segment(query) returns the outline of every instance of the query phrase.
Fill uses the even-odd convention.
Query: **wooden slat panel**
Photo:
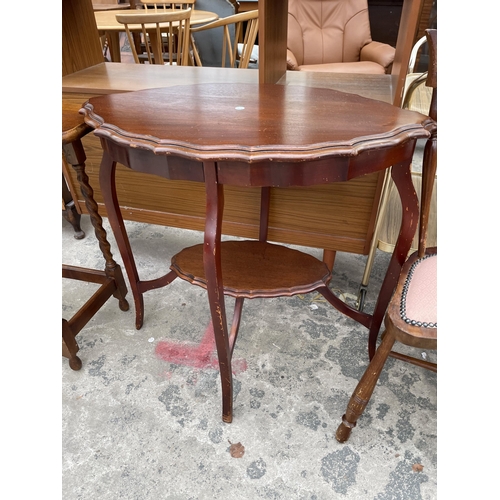
[[[362,254],[367,255],[373,230],[375,213],[374,205],[380,193],[382,176],[378,173],[341,183],[303,188],[273,188],[271,192],[271,201],[269,239],[286,243],[299,244],[312,247]]]

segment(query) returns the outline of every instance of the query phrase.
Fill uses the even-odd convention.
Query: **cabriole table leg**
[[[206,193],[206,215],[203,258],[206,278],[207,278],[207,290],[213,324],[219,363],[222,391],[222,399],[223,407],[222,416],[223,422],[232,423],[233,392],[231,358],[233,350],[230,348],[222,278],[221,261],[221,231],[224,200],[223,186],[217,182],[216,164],[212,162],[205,162],[204,166]]]

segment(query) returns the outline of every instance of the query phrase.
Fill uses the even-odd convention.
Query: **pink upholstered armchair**
[[[396,49],[385,43],[372,41],[369,20],[367,0],[288,0],[287,70],[291,70],[348,73],[362,73],[379,74],[390,73]]]

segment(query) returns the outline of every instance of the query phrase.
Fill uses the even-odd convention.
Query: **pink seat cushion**
[[[407,323],[427,327],[437,328],[437,255],[431,255],[418,260],[412,265],[403,289],[401,308],[401,316]]]

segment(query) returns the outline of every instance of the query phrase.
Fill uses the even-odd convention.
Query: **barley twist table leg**
[[[88,177],[85,171],[85,164],[86,156],[81,141],[79,140],[62,146],[67,159],[77,173],[77,177],[84,200],[102,253],[105,260],[105,271],[107,276],[115,280],[117,288],[113,294],[119,302],[119,306],[122,311],[126,311],[130,308],[126,298],[127,290],[122,272],[120,267],[113,258],[111,251],[111,247],[107,239],[107,235],[102,223],[102,218],[98,212],[98,206],[93,197],[93,190],[89,183]]]

